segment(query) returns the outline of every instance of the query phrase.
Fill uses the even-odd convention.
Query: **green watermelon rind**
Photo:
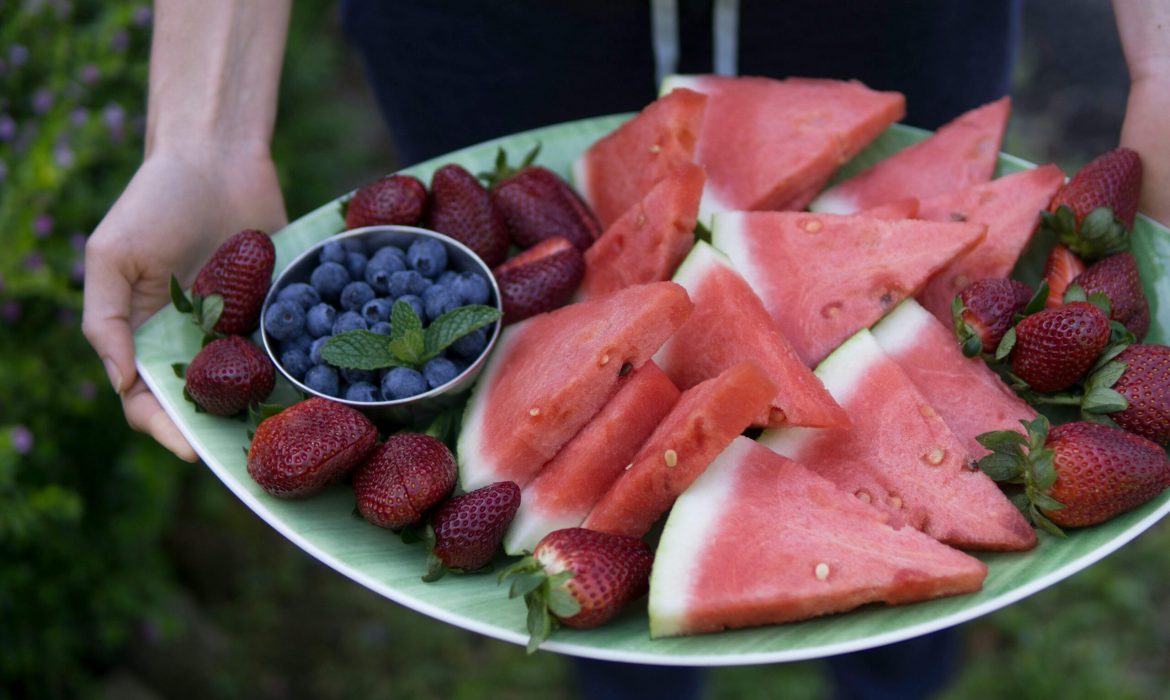
[[[933,316],[913,298],[907,298],[900,303],[876,324],[872,327],[871,332],[880,347],[890,356],[897,356],[902,349],[913,346],[919,330],[934,320]]]

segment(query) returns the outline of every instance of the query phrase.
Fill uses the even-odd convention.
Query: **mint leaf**
[[[398,339],[404,337],[409,331],[413,330],[421,333],[423,328],[421,320],[415,312],[412,306],[408,303],[399,299],[393,306],[391,312],[392,339]]]
[[[391,339],[388,345],[390,351],[393,355],[402,365],[417,365],[423,363],[424,337],[422,330],[412,328]]]
[[[461,337],[499,320],[502,315],[498,309],[483,305],[468,305],[448,311],[433,321],[426,330],[424,342],[424,359],[430,359],[444,350]]]
[[[354,330],[341,333],[329,339],[321,348],[321,357],[329,364],[342,368],[369,370],[398,366],[402,364],[391,350],[390,343],[385,336],[366,330]]]

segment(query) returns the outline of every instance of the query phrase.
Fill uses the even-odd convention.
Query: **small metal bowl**
[[[444,409],[458,402],[481,372],[500,334],[501,322],[496,322],[480,355],[461,373],[444,385],[405,399],[373,402],[358,402],[317,392],[292,376],[282,367],[276,352],[276,341],[269,337],[264,321],[269,306],[286,286],[298,282],[308,283],[312,272],[318,263],[321,250],[326,242],[356,238],[363,239],[367,255],[384,246],[393,244],[404,249],[419,238],[433,238],[444,245],[448,255],[447,269],[459,272],[473,272],[484,277],[489,283],[489,304],[502,312],[499,289],[490,269],[479,256],[459,241],[434,231],[408,226],[385,225],[359,228],[347,231],[320,242],[299,255],[275,279],[265,300],[261,314],[261,334],[264,348],[278,370],[296,388],[304,394],[326,398],[359,409],[381,426],[423,424]]]

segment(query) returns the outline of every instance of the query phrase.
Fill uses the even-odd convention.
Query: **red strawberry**
[[[377,225],[416,225],[422,220],[427,204],[427,189],[419,179],[408,175],[394,174],[382,178],[360,189],[346,202],[344,215],[346,229]]]
[[[377,430],[367,417],[349,406],[318,397],[314,397],[300,402],[261,422],[254,435],[248,455],[247,468],[250,475],[267,493],[284,498],[299,498],[316,494],[342,478],[365,459],[376,444]]]
[[[505,260],[509,245],[506,222],[486,188],[467,170],[456,164],[448,164],[438,169],[432,177],[430,207],[426,222],[427,227],[460,241],[480,256],[490,268]]]
[[[260,402],[270,394],[275,385],[275,371],[272,362],[261,348],[243,337],[233,335],[217,339],[204,346],[187,367],[185,373],[185,393],[202,410],[215,415],[226,416],[237,414],[252,404]]]
[[[585,271],[584,256],[566,239],[557,237],[546,240],[500,265],[493,272],[500,290],[505,324],[514,323],[535,315],[557,308],[567,302],[579,286]]]
[[[979,280],[962,289],[952,304],[952,315],[955,332],[967,357],[973,357],[983,352],[994,352],[1006,332],[1011,326],[1016,314],[1023,310],[1033,295],[1032,289],[1020,281],[1003,278],[988,278]]]
[[[1043,218],[1044,225],[1056,232],[1062,242],[1084,259],[1093,260],[1128,248],[1128,232],[1133,226],[1141,190],[1142,170],[1140,158],[1136,152],[1127,148],[1118,148],[1099,156],[1087,164],[1060,190]]]
[[[431,517],[428,538],[432,540],[427,574],[423,581],[433,581],[441,578],[446,571],[471,572],[483,569],[489,564],[520,505],[521,491],[514,482],[504,481],[495,483],[450,499],[439,506]]]
[[[1124,429],[1163,445],[1170,443],[1170,347],[1155,345],[1132,345],[1121,352],[1114,360],[1125,365],[1125,369],[1111,387],[1126,399],[1128,406],[1124,410],[1108,414],[1116,423]]]
[[[1148,301],[1143,291],[1139,270],[1132,254],[1125,252],[1108,256],[1094,263],[1071,282],[1080,286],[1086,294],[1103,293],[1109,298],[1111,311],[1110,318],[1123,324],[1140,342],[1148,330],[1150,321]]]
[[[1047,259],[1044,270],[1044,278],[1049,288],[1049,294],[1046,301],[1046,308],[1056,308],[1062,305],[1065,292],[1072,281],[1086,269],[1085,264],[1064,245],[1056,244],[1051,251]]]
[[[172,278],[172,300],[180,311],[192,313],[195,321],[206,333],[247,334],[257,327],[262,306],[270,285],[275,262],[275,250],[269,235],[259,230],[244,230],[232,236],[217,249],[210,260],[199,272],[192,287],[192,297],[189,301],[182,293],[176,280]],[[218,305],[213,303],[213,297],[222,298],[222,311],[217,311]]]
[[[647,593],[654,555],[645,542],[637,538],[578,528],[570,528],[551,532],[538,543],[533,553],[503,572],[500,577],[515,576],[509,595],[513,598],[523,594],[529,608],[528,627],[530,638],[528,649],[531,654],[550,633],[554,618],[562,624],[579,629],[598,627],[616,616],[627,603]]]
[[[448,448],[439,440],[428,435],[415,433],[399,433],[389,437],[355,472],[353,482],[358,510],[366,520],[380,527],[396,530],[420,522],[425,512],[447,497],[453,489],[457,474],[454,457]]]
[[[597,218],[576,192],[561,178],[549,169],[531,164],[539,150],[538,146],[526,156],[519,168],[513,169],[507,163],[506,153],[501,149],[497,157],[496,172],[484,175],[491,184],[492,197],[504,216],[513,242],[523,250],[550,238],[559,237],[567,239],[582,253],[589,248],[602,232]]]
[[[1062,390],[1072,385],[1093,366],[1110,339],[1109,320],[1101,310],[1088,302],[1074,302],[1058,308],[1045,310],[1026,317],[1015,326],[1016,341],[1011,350],[1010,361],[1012,372],[1037,392],[1046,393]]]

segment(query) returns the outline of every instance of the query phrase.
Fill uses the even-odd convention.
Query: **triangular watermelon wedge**
[[[706,168],[708,178],[700,210],[700,221],[707,225],[715,212],[741,210],[802,209],[819,192],[837,169],[905,114],[905,98],[899,93],[874,91],[858,82],[800,78],[781,80],[756,77],[728,77],[712,75],[669,76],[662,85],[663,91],[685,88],[710,96],[696,147],[695,161]]]
[[[596,142],[579,157],[572,170],[574,184],[597,216],[603,228],[607,228],[648,193],[654,185],[681,167],[694,161],[695,148],[707,100],[706,96],[689,90],[676,90],[659,98],[613,132]]]
[[[1045,210],[1064,181],[1064,175],[1058,167],[1051,164],[1001,177],[988,183],[926,199],[920,201],[918,218],[933,221],[964,221],[987,225],[986,237],[972,250],[937,274],[917,296],[920,303],[946,325],[951,322],[951,306],[954,296],[973,281],[985,278],[1001,278],[1009,275],[1039,224],[1041,210]]]
[[[632,285],[670,279],[694,243],[694,231],[705,178],[702,167],[688,163],[660,181],[640,200],[611,225],[585,253],[586,271],[580,287],[580,297],[585,298],[607,293]]]
[[[552,457],[602,408],[617,391],[624,376],[643,365],[688,317],[692,307],[684,289],[671,281],[627,288],[603,297],[564,307],[511,326],[503,333],[467,404],[457,450],[462,488],[469,491],[497,481],[510,480],[523,488]]]
[[[649,599],[650,636],[659,638],[794,621],[850,610],[866,603],[900,604],[979,591],[988,571],[984,563],[910,528],[897,530],[884,523],[882,514],[797,462],[787,459],[744,437],[738,437],[675,503],[660,539],[651,576]]]
[[[907,198],[893,201],[861,211],[859,215],[876,218],[895,220],[916,218],[919,208],[919,202],[917,198]]]
[[[859,331],[817,367],[817,375],[850,416],[852,424],[848,429],[785,428],[765,431],[759,441],[780,454],[803,463],[844,490],[883,511],[892,527],[909,525],[946,544],[966,549],[1017,551],[1033,548],[1037,535],[1018,510],[988,476],[975,467],[967,450],[901,368],[882,351],[868,330]]]
[[[1010,97],[1003,98],[967,112],[940,128],[933,135],[890,156],[853,177],[826,190],[810,203],[809,210],[828,213],[850,214],[908,197],[925,198],[987,182],[993,177],[1001,143],[1010,112]]]
[[[753,360],[763,369],[777,389],[768,411],[755,419],[754,425],[777,427],[784,424],[813,427],[846,427],[849,419],[777,328],[758,297],[722,254],[701,240],[695,246],[676,274],[675,281],[685,287],[695,307],[690,318],[663,346],[655,356],[655,360],[679,388],[685,390],[717,375],[742,361]]]
[[[871,325],[903,299],[917,293],[934,274],[981,241],[984,227],[978,224],[873,219],[868,217],[790,212],[733,212],[716,215],[712,235],[713,244],[728,255],[733,265],[762,300],[767,310],[806,365],[816,364],[854,332]]]

